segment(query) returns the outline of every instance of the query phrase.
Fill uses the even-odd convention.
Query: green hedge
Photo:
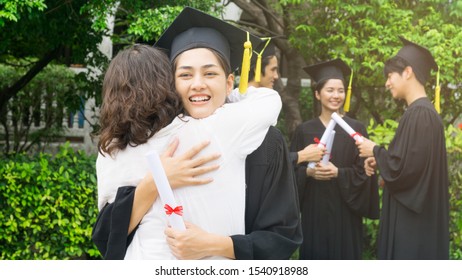
[[[75,152],[66,143],[55,156],[43,153],[33,156],[18,154],[6,159],[0,159],[0,259],[21,259],[25,260],[54,259],[89,259],[100,258],[100,254],[91,240],[92,225],[96,222],[97,210],[95,156],[89,156],[81,152]]]
[[[446,143],[448,160],[450,203],[450,259],[462,259],[462,130],[450,124],[445,130]],[[393,137],[398,125],[397,121],[387,120],[381,125],[376,125],[371,119],[368,129],[371,140],[379,144],[387,147]],[[369,259],[375,258],[376,254],[376,244],[378,229],[378,221],[366,220],[366,235],[365,254],[364,258]]]

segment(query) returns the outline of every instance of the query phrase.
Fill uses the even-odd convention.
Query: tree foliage
[[[22,75],[15,80],[0,88],[0,111],[5,115],[6,105],[10,99],[17,95],[27,84],[51,62],[68,65],[75,64],[88,65],[88,80],[92,80],[91,76],[95,76],[95,70],[108,60],[98,50],[98,45],[101,41],[104,30],[95,31],[91,28],[93,23],[91,15],[84,9],[88,1],[80,0],[69,1],[51,0],[28,2],[43,2],[46,8],[42,9],[25,9],[17,3],[17,21],[12,20],[4,22],[0,36],[0,63],[9,65],[13,67],[21,68]],[[27,59],[30,63],[26,65],[15,62],[15,60]],[[6,3],[13,5],[18,1],[10,0]],[[89,91],[89,95],[94,95],[94,91]],[[25,67],[27,71],[22,71]]]
[[[267,30],[270,34],[283,36],[275,41],[287,63],[283,68],[283,76],[293,81],[282,91],[285,127],[289,128],[288,135],[298,123],[319,113],[314,105],[311,114],[302,115],[299,108],[300,88],[294,87],[305,74],[292,68],[340,57],[345,60],[354,70],[354,75],[352,109],[349,114],[367,123],[371,116],[378,124],[389,118],[397,120],[404,110],[403,102],[394,101],[384,88],[383,66],[385,61],[396,53],[402,45],[397,36],[402,36],[426,47],[433,53],[440,67],[440,77],[442,100],[442,116],[446,123],[453,123],[461,115],[462,107],[460,90],[461,80],[461,41],[462,29],[458,28],[462,23],[462,5],[460,1],[437,0],[409,1],[369,0],[342,1],[338,0],[257,0],[251,1],[231,0],[237,5],[253,17],[250,26],[259,30]],[[427,95],[433,100],[436,72],[427,85]],[[279,43],[286,40],[290,46]]]
[[[9,21],[13,21],[17,22],[20,18],[24,10],[32,11],[30,10],[36,9],[39,11],[43,11],[46,7],[45,0],[0,0],[0,27],[4,26],[5,22]]]

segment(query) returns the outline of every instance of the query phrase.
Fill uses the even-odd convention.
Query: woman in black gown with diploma
[[[300,259],[361,259],[363,243],[363,217],[377,219],[379,215],[378,188],[375,176],[368,177],[364,170],[364,160],[360,158],[354,139],[337,124],[334,129],[335,136],[329,162],[325,165],[319,161],[314,168],[308,168],[308,163],[304,162],[295,167],[299,192],[303,235],[304,239],[300,249]],[[345,77],[350,76],[351,70],[342,60],[337,59],[310,66],[303,69],[312,77],[314,84],[315,98],[320,101],[322,109],[319,117],[303,123],[297,127],[291,145],[291,152],[297,152],[309,145],[317,142],[321,137],[334,112],[341,115],[341,108],[344,104],[345,98]],[[355,131],[367,137],[367,131],[363,124],[344,115],[343,118]]]

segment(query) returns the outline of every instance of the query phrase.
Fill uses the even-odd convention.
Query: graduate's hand
[[[175,230],[170,227],[166,228],[165,233],[167,242],[173,255],[179,259],[199,259],[210,256],[222,256],[235,259],[234,252],[233,243],[230,237],[208,233],[197,226],[188,222],[185,222],[186,230],[182,231]]]
[[[363,142],[361,143],[357,141],[356,140],[356,144],[358,148],[360,153],[360,157],[373,157],[373,149],[375,145],[376,147],[376,143],[368,139],[363,137]]]
[[[371,176],[375,174],[376,168],[376,162],[375,157],[367,157],[364,163],[364,168],[367,176]]]
[[[314,173],[312,177],[313,177],[317,180],[330,180],[334,178],[338,177],[338,169],[333,163],[329,162],[328,163],[327,165],[323,165],[322,163],[317,163],[315,168],[314,169]]]
[[[322,158],[326,151],[326,147],[320,147],[319,148],[317,144],[311,144],[307,146],[302,150],[298,151],[298,161],[297,163],[299,164],[303,162],[319,162]]]
[[[175,138],[169,145],[164,153],[160,157],[171,187],[176,188],[184,186],[199,185],[210,183],[214,178],[199,178],[198,176],[210,172],[219,168],[219,165],[212,165],[205,166],[203,165],[219,158],[220,154],[212,154],[196,158],[195,157],[199,152],[203,150],[206,146],[210,144],[210,141],[205,141],[193,147],[180,156],[173,157],[174,154],[179,144],[178,138]]]
[[[306,172],[306,176],[309,177],[314,177],[315,171],[315,170],[316,169],[312,168],[307,167]]]

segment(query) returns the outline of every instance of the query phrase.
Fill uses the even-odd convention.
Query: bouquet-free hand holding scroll
[[[331,132],[332,132],[335,126],[336,122],[332,119],[331,119],[328,124],[318,144],[318,147],[327,147],[327,145],[328,141],[331,136]],[[308,165],[309,168],[314,168],[316,164],[315,162],[310,162]]]
[[[154,180],[156,184],[160,199],[164,205],[165,210],[170,224],[174,229],[181,230],[185,230],[186,228],[184,222],[182,218],[183,210],[182,206],[177,205],[171,188],[166,175],[158,154],[155,150],[146,155],[149,166]]]
[[[326,146],[326,152],[323,156],[322,160],[321,161],[323,165],[327,165],[330,159],[333,143],[336,131],[332,129],[330,137],[328,139]]]
[[[361,143],[363,142],[363,140],[362,135],[357,132],[341,118],[338,114],[334,112],[331,116],[335,121],[338,124],[353,138],[357,141]]]

